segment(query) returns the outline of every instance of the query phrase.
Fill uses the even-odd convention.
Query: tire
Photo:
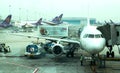
[[[111,53],[112,58],[114,58],[114,52]]]
[[[74,57],[74,52],[71,52],[71,57]]]
[[[67,52],[66,55],[67,58],[69,58],[69,52]]]
[[[107,58],[109,58],[110,53],[108,51],[106,52]]]

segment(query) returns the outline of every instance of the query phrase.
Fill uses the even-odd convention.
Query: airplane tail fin
[[[61,16],[56,16],[52,21],[52,22],[60,24],[61,22],[61,21],[63,14],[59,15]]]
[[[39,25],[41,25],[42,19],[41,17],[37,22],[36,24]]]
[[[87,18],[87,26],[90,26],[90,18]]]
[[[62,13],[59,17],[60,21],[61,20],[63,15]]]
[[[10,23],[12,16],[13,15],[8,15],[4,21],[3,20],[2,24],[10,24]]]

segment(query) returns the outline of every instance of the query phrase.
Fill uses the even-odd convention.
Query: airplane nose
[[[92,42],[91,47],[90,53],[95,54],[100,52],[104,49],[105,45],[105,39],[101,39],[103,40],[96,40]]]
[[[100,52],[104,49],[105,45],[105,39],[104,38],[100,39],[89,39],[85,41],[87,42],[83,42],[86,44],[83,46],[85,50],[92,54],[96,54]]]

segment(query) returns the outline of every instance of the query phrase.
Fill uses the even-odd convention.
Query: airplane
[[[57,25],[63,23],[61,20],[63,15],[62,13],[61,15],[57,16],[51,21],[44,21],[42,22],[50,25]]]
[[[20,26],[23,28],[27,28],[31,27],[29,28],[33,27],[37,27],[38,25],[42,25],[41,22],[42,22],[42,18],[40,18],[37,22],[33,23],[34,22],[30,23],[31,22],[21,23],[25,25]]]
[[[8,15],[5,20],[1,23],[0,22],[0,27],[5,28],[11,27],[12,25],[10,23],[12,16],[13,15]]]
[[[33,30],[33,28],[38,28],[36,27],[43,24],[41,24],[42,18],[41,18],[36,22],[21,22],[18,27],[22,28],[23,30],[21,31],[28,32],[32,32]]]
[[[90,54],[91,54],[92,59],[94,59],[97,53],[98,55],[104,48],[106,43],[106,39],[104,38],[102,34],[97,28],[98,27],[92,26],[91,26],[89,22],[87,25],[83,27],[81,31],[80,32],[79,31],[80,35],[79,39],[75,40],[70,39],[58,38],[46,37],[32,36],[28,36],[26,37],[32,38],[43,39],[51,41],[46,43],[45,43],[43,47],[47,52],[51,51],[52,54],[56,57],[61,56],[64,52],[68,58],[70,54],[72,58],[73,56],[74,58],[74,52],[77,48],[81,47],[80,48],[86,51]]]
[[[105,45],[105,41],[106,41],[102,34],[97,28],[98,27],[88,25],[86,27],[85,25],[80,33],[80,39],[76,41],[74,40],[75,41],[68,39],[64,39],[52,38],[46,37],[48,38],[44,37],[43,39],[49,40],[57,43],[50,47],[51,49],[52,47],[52,51],[55,56],[60,56],[61,54],[62,53],[63,53],[65,49],[63,48],[66,46],[63,46],[59,43],[63,42],[66,42],[74,46],[70,49],[69,50],[68,52],[73,58],[74,54],[73,55],[74,51],[73,48],[78,48],[78,44],[81,48],[82,49],[86,51],[92,55],[98,54],[100,52],[104,49]]]

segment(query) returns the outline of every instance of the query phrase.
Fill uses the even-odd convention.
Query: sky
[[[44,19],[51,19],[55,17],[56,16],[60,15],[62,12],[64,16],[62,17],[84,17],[95,18],[99,21],[103,21],[111,19],[114,21],[120,22],[120,0],[0,0],[0,16],[2,19],[6,18],[6,17],[8,14],[12,14],[12,20],[38,20],[41,16]]]

